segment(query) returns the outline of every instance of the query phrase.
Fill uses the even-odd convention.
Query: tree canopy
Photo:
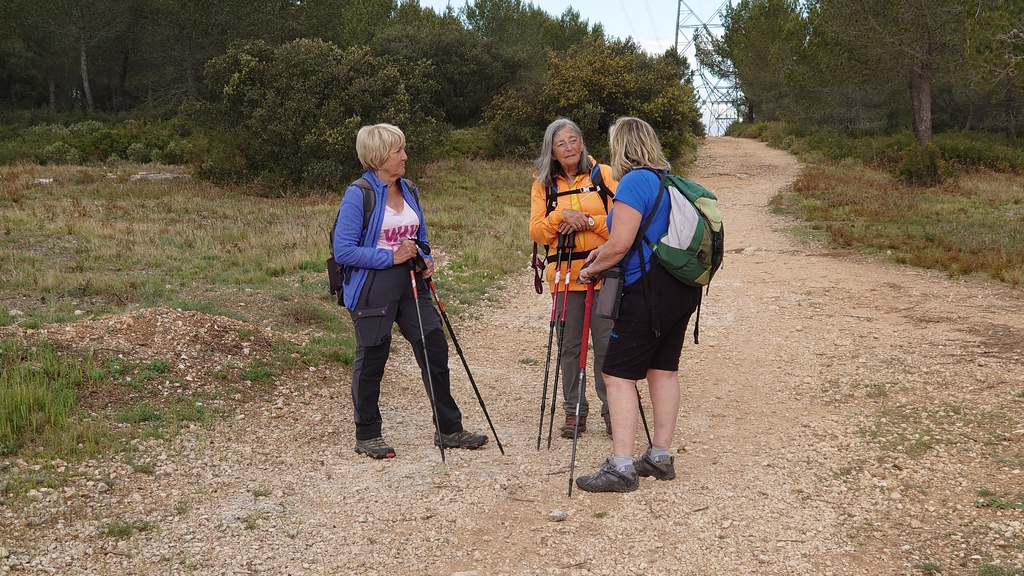
[[[805,125],[824,125],[851,132],[883,132],[912,128],[921,146],[929,142],[936,130],[1001,128],[1014,138],[1020,116],[1024,46],[1024,4],[1019,0],[908,0],[900,2],[885,0],[741,0],[729,8],[724,19],[725,32],[719,41],[703,37],[697,58],[706,66],[733,72],[744,94],[746,120],[782,120]]]

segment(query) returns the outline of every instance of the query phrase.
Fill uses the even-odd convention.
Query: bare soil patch
[[[396,338],[381,400],[386,435],[399,457],[377,462],[354,454],[347,371],[305,367],[280,376],[275,387],[246,396],[248,403],[224,395],[216,408],[228,415],[168,439],[139,442],[133,458],[152,465],[152,473],[137,472],[120,456],[70,467],[68,485],[7,502],[0,511],[0,571],[37,570],[62,574],[478,574],[560,574],[922,574],[935,567],[944,574],[1019,573],[1024,565],[1023,509],[975,506],[987,493],[1018,504],[1024,494],[1024,308],[1021,290],[974,280],[962,280],[795,240],[785,229],[794,224],[769,213],[768,199],[795,179],[801,167],[791,156],[751,140],[710,139],[690,175],[719,196],[726,225],[727,259],[703,304],[700,345],[685,344],[681,377],[683,404],[675,445],[678,478],[670,483],[646,479],[633,494],[567,494],[571,442],[555,437],[551,449],[535,450],[550,300],[534,293],[526,269],[497,300],[452,320],[507,454],[493,442],[478,451],[449,451],[444,466],[433,444],[429,408],[408,344]],[[208,391],[223,385],[214,374],[255,358],[269,358],[276,333],[221,317],[164,308],[44,328],[24,335],[141,359],[174,359],[175,385]],[[484,431],[488,426],[452,349],[453,386],[470,428]],[[610,438],[597,428],[580,436],[577,473],[589,473],[610,451]],[[119,519],[147,529],[116,539],[108,528]],[[9,471],[29,467],[24,461],[0,462]]]

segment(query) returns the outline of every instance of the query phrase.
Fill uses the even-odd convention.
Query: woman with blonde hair
[[[603,271],[617,264],[622,266],[625,286],[620,303],[620,314],[614,325],[603,368],[611,419],[613,452],[593,475],[579,477],[576,484],[583,490],[593,492],[626,492],[639,488],[639,476],[668,480],[675,478],[674,461],[670,450],[680,406],[679,359],[688,322],[701,300],[701,288],[683,284],[659,265],[647,245],[658,240],[667,231],[670,202],[662,202],[654,210],[663,175],[672,168],[663,154],[659,140],[651,125],[637,118],[625,117],[614,122],[609,134],[612,173],[619,182],[609,223],[611,231],[607,242],[591,253],[588,265],[579,274],[584,282],[596,280]],[[638,460],[633,457],[639,410],[634,386],[642,378],[647,378],[653,414],[653,444]],[[653,215],[637,250],[632,250],[641,227]],[[651,311],[652,302],[657,303],[657,311]]]
[[[350,311],[355,333],[356,347],[351,386],[355,420],[356,452],[377,459],[395,457],[396,451],[382,438],[382,418],[379,408],[380,385],[390,350],[392,326],[397,323],[404,338],[412,345],[436,419],[435,445],[444,448],[478,448],[488,442],[487,436],[463,429],[461,412],[450,392],[447,341],[426,287],[418,288],[418,300],[414,298],[410,277],[410,262],[416,262],[419,244],[429,247],[425,222],[415,185],[403,178],[407,159],[404,133],[388,123],[361,127],[356,138],[357,155],[366,172],[361,178],[372,191],[375,203],[364,227],[364,194],[357,181],[348,187],[342,199],[333,238],[334,259],[343,270],[344,305]],[[416,268],[417,282],[432,275],[435,266],[429,255],[424,255],[421,268]]]

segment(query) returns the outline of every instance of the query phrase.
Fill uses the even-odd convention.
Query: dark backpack
[[[336,216],[329,238],[330,256],[326,261],[330,293],[337,296],[338,305],[344,306],[344,300],[343,285],[348,276],[348,270],[337,263],[334,258],[333,247],[333,241],[340,214],[340,207],[339,212]],[[372,213],[375,207],[376,196],[371,184],[364,178],[360,178],[351,183],[349,187],[354,186],[358,187],[363,193],[363,209],[362,230],[365,234]],[[402,179],[412,193],[417,206],[420,206],[417,187],[410,180]]]
[[[535,272],[535,289],[538,294],[543,294],[542,273],[547,263],[548,246],[544,245],[545,257],[541,258],[538,254],[538,244],[534,241],[531,265]],[[614,194],[605,186],[600,168],[600,164],[596,164],[591,175],[594,187],[601,197],[603,205],[607,214],[609,198],[613,198]],[[548,187],[546,197],[546,215],[550,214],[557,206],[558,197],[581,192],[581,188],[557,193]],[[588,257],[589,251],[572,254],[574,260]]]

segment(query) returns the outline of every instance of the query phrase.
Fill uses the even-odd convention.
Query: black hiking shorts
[[[668,371],[677,371],[689,320],[701,300],[702,288],[683,284],[655,262],[649,275],[652,288],[657,294],[660,336],[656,335],[652,326],[648,299],[642,288],[642,282],[638,281],[624,289],[619,316],[615,323],[610,336],[603,371],[607,375],[633,381],[645,378],[649,369]]]

